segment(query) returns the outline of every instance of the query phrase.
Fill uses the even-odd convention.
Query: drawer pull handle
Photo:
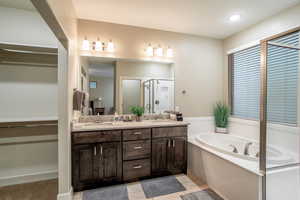
[[[143,148],[141,146],[137,146],[133,148],[136,150],[141,149]]]
[[[138,165],[133,167],[135,169],[141,169],[142,167],[142,165]]]
[[[168,142],[168,148],[170,148],[171,144],[170,145],[171,141],[169,139]]]
[[[103,154],[103,149],[102,144],[100,149],[101,157]]]
[[[141,135],[143,133],[139,132],[134,132],[134,135]]]
[[[94,156],[98,155],[97,154],[97,148],[98,147],[94,146]]]
[[[175,148],[175,140],[173,140],[173,148]]]

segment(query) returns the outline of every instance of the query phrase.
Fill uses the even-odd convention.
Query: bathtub
[[[225,200],[261,200],[263,175],[259,169],[259,158],[257,154],[259,151],[259,142],[229,134],[207,133],[199,133],[189,138],[188,153],[188,174],[206,184],[217,193]],[[289,195],[289,197],[295,197],[299,199],[299,192],[290,186],[292,185],[300,186],[299,177],[300,168],[298,167],[281,170],[277,170],[267,174],[267,192],[269,197],[272,197],[272,200],[280,200],[285,199],[283,195]],[[268,165],[273,167],[295,162],[294,155],[287,150],[276,146],[268,145],[267,150],[268,159],[267,160]],[[250,142],[252,143],[249,148],[249,155],[244,155],[245,145]],[[237,149],[238,153],[233,153],[233,144]],[[288,194],[279,191],[290,191]]]
[[[243,160],[247,160],[255,162],[259,162],[259,143],[256,141],[228,134],[221,134],[212,133],[208,134],[202,134],[197,136],[196,139],[200,144],[204,146],[223,153],[239,158]],[[284,165],[295,162],[295,155],[288,151],[281,148],[269,145],[267,147],[267,167],[273,167],[281,165]],[[245,148],[247,143],[252,143],[249,147],[249,155],[244,155]],[[237,152],[233,152],[235,146]]]

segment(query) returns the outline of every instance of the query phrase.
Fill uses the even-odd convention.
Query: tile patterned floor
[[[175,193],[162,196],[160,196],[152,198],[146,198],[140,182],[128,183],[127,186],[129,200],[182,200],[180,196],[186,194],[206,189],[208,188],[207,185],[198,186],[198,185],[193,182],[190,178],[183,174],[182,174],[174,176],[176,177],[176,179],[187,189],[184,191]],[[82,200],[82,192],[79,192],[74,194],[73,200]]]

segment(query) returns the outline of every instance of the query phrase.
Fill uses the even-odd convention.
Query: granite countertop
[[[145,120],[141,122],[132,121],[134,122],[107,122],[97,123],[93,122],[83,123],[77,123],[73,124],[72,129],[73,132],[94,131],[97,130],[113,130],[126,129],[147,128],[161,127],[180,126],[185,126],[189,125],[189,123],[181,121],[167,120]]]

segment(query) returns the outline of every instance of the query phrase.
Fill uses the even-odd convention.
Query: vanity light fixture
[[[100,42],[98,37],[97,40],[94,45],[95,52],[96,51],[103,51],[103,45],[101,41]]]
[[[160,45],[159,45],[155,52],[156,56],[160,56],[159,57],[163,56],[163,50]]]
[[[173,57],[173,49],[172,49],[169,47],[168,47],[166,52],[166,56],[169,58]]]
[[[87,39],[87,37],[85,37],[82,43],[82,50],[88,51],[90,48],[90,43]]]
[[[147,46],[146,52],[147,56],[153,56],[154,55],[154,51],[153,48],[149,42],[148,48]]]
[[[114,42],[113,44],[112,40],[109,40],[108,44],[107,45],[107,51],[112,53],[113,52],[115,51]]]

